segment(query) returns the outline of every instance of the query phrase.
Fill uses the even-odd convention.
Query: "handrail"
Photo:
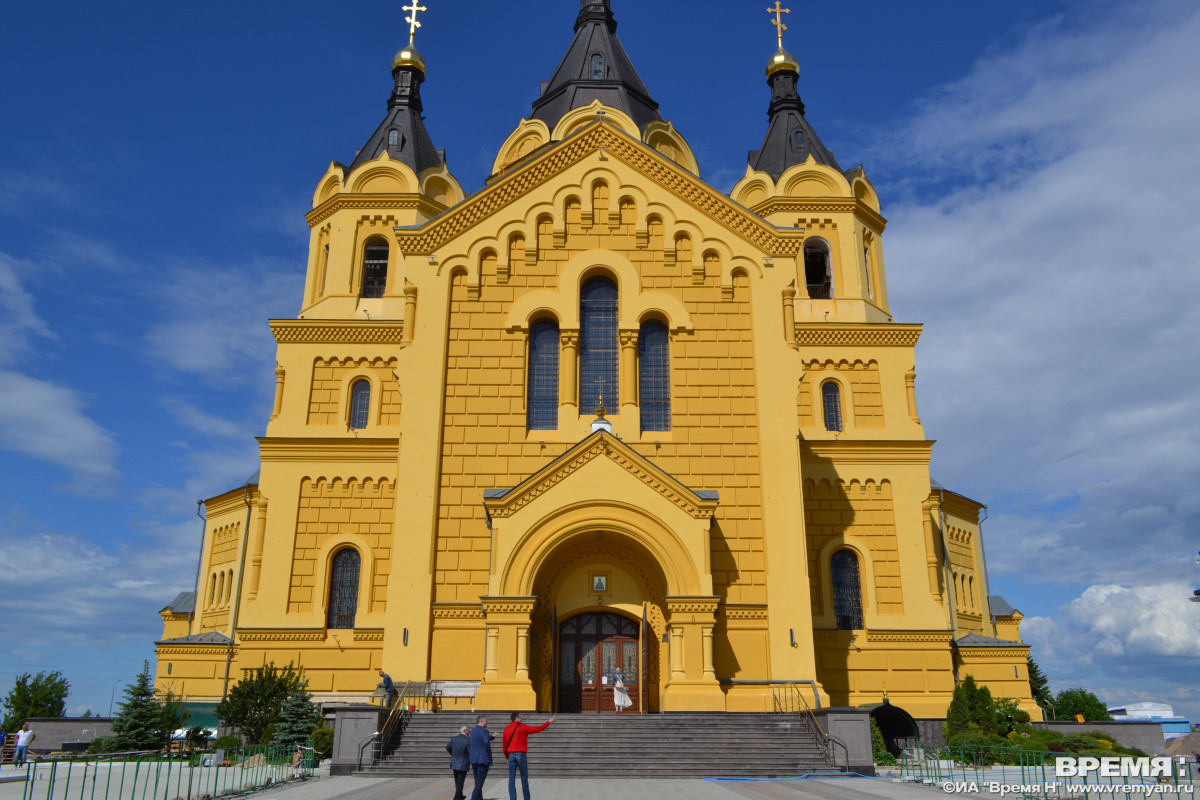
[[[826,732],[808,704],[803,693],[795,682],[772,682],[772,696],[774,713],[795,713],[801,716],[814,738],[823,749],[826,763],[832,766],[837,766],[834,750],[835,745],[841,746],[845,754],[845,762],[842,766],[849,766],[848,746],[839,739]]]
[[[357,770],[361,771],[362,767],[362,763],[363,751],[368,743],[376,739],[380,736],[380,732],[373,732],[359,742],[358,753]]]

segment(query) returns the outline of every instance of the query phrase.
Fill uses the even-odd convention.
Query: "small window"
[[[831,559],[831,568],[834,608],[837,630],[863,630],[860,574],[857,556],[851,550],[843,549],[835,553]]]
[[[364,246],[363,275],[361,297],[366,298],[379,298],[383,297],[387,282],[388,260],[389,249],[387,243],[380,239],[372,239]]]
[[[396,130],[391,130],[388,135],[388,146],[394,148],[399,147],[400,143],[400,133]]]
[[[795,149],[800,150],[804,148],[805,144],[805,134],[803,130],[796,130],[793,135],[793,145]]]
[[[331,629],[354,629],[357,606],[361,561],[359,553],[350,547],[339,551],[334,557],[332,565],[330,582],[327,627]]]
[[[641,326],[638,341],[638,384],[641,431],[671,431],[670,398],[669,337],[666,325],[656,321],[648,321]]]
[[[531,430],[557,430],[559,367],[559,329],[557,323],[550,319],[540,319],[530,327],[528,381],[527,428]]]
[[[828,381],[821,387],[825,425],[827,431],[843,431],[842,412],[839,385],[833,381]]]
[[[369,417],[371,387],[369,381],[361,379],[354,383],[351,389],[350,398],[349,428],[353,430],[360,430],[367,428]]]
[[[864,259],[866,283],[866,287],[869,299],[873,299],[873,289],[871,279],[871,269],[870,246],[864,246]]]
[[[591,80],[602,80],[604,77],[604,68],[603,57],[597,53],[591,56]]]
[[[813,299],[830,299],[832,295],[832,274],[829,244],[823,239],[813,238],[805,242],[804,251],[805,276],[809,297]]]

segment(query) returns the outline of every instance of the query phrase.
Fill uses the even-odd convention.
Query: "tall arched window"
[[[538,319],[530,328],[529,345],[527,424],[528,430],[553,430],[557,428],[560,341],[558,324],[553,319]]]
[[[809,297],[813,299],[828,299],[832,297],[832,275],[830,251],[829,244],[822,238],[811,238],[805,242],[803,249],[806,281]]]
[[[608,278],[596,277],[585,282],[581,289],[580,336],[580,378],[579,393],[581,414],[589,414],[598,406],[600,395],[606,397],[610,408],[616,408],[618,403],[618,297],[616,284]]]
[[[844,630],[861,630],[863,626],[860,577],[858,560],[853,550],[843,549],[836,552],[831,559],[831,570],[836,628]]]
[[[209,595],[207,607],[211,608],[211,607],[215,606],[217,594],[217,585],[218,581],[216,573],[211,573],[209,587]]]
[[[350,410],[348,424],[349,428],[355,430],[365,429],[368,425],[369,417],[371,387],[369,381],[361,378],[352,385],[350,395]]]
[[[604,72],[603,57],[598,54],[593,54],[590,61],[591,80],[602,80],[604,77]]]
[[[389,248],[385,240],[378,238],[369,239],[364,247],[362,284],[360,296],[364,298],[378,298],[383,297],[387,281],[388,259]]]
[[[670,396],[669,341],[667,326],[657,321],[647,321],[641,327],[638,340],[638,387],[641,427],[642,431],[671,431]]]
[[[825,428],[830,431],[843,431],[842,411],[839,385],[834,381],[828,381],[821,386]]]
[[[327,626],[332,629],[349,629],[354,628],[358,597],[361,561],[359,553],[350,547],[337,552],[333,559],[330,581]]]

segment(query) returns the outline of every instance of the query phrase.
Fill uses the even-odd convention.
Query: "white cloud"
[[[240,441],[248,441],[253,434],[248,427],[201,410],[183,397],[166,397],[163,402],[167,409],[180,423],[197,432]]]
[[[38,336],[54,339],[54,334],[35,311],[33,296],[23,287],[19,273],[33,269],[31,262],[15,259],[0,252],[0,364],[10,362],[28,349],[30,338]]]

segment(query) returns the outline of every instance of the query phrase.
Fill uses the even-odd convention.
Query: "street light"
[[[110,704],[108,713],[108,717],[111,718],[112,716],[112,710],[113,702],[115,698],[115,690],[121,679],[119,678],[114,681],[110,695]]]

